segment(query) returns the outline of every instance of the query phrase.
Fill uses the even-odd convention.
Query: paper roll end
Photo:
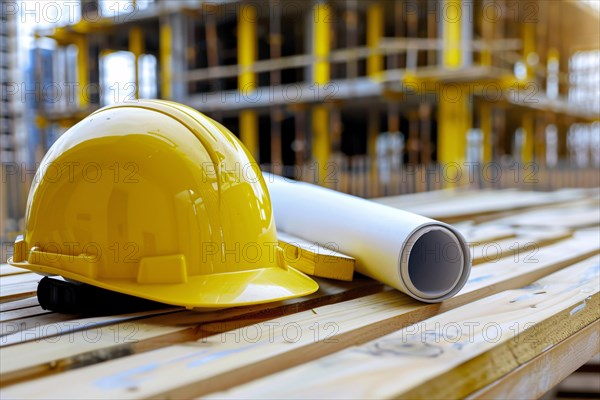
[[[456,294],[465,284],[470,273],[470,255],[463,239],[450,229],[442,225],[434,225],[420,228],[410,236],[408,244],[401,255],[400,268],[400,275],[402,280],[412,297],[425,302],[440,302]]]

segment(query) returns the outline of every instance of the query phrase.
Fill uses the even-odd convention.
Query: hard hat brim
[[[141,284],[135,281],[120,279],[92,279],[88,277],[51,267],[27,262],[13,262],[12,257],[7,261],[11,265],[47,275],[55,275],[117,292],[172,305],[181,306],[188,308],[211,309],[250,305],[283,300],[312,294],[320,288],[314,280],[291,267],[284,268],[272,267],[235,272],[220,273],[205,275],[188,276],[186,283],[168,284]]]

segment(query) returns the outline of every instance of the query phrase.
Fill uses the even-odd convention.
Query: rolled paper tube
[[[444,223],[364,199],[314,185],[264,173],[274,212],[277,229],[354,257],[356,261],[356,271],[380,281],[424,302],[439,302],[454,296],[466,283],[471,269],[471,259],[469,249],[462,235],[454,228]]]

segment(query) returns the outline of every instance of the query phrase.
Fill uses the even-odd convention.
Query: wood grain
[[[515,228],[510,226],[497,224],[481,224],[477,225],[469,221],[460,223],[453,224],[463,235],[468,243],[482,243],[480,244],[516,237],[517,233]]]
[[[593,206],[581,207],[556,207],[530,211],[497,220],[498,223],[514,226],[525,226],[543,228],[552,228],[561,227],[574,229],[587,227],[591,227],[600,225],[600,209],[597,204]]]
[[[0,345],[14,344],[1,349],[4,357],[0,358],[2,374],[1,386],[43,375],[54,374],[66,370],[147,351],[176,343],[200,339],[232,328],[230,321],[236,321],[237,327],[286,315],[321,306],[363,296],[380,291],[384,288],[380,283],[367,278],[357,278],[354,282],[319,281],[320,288],[318,292],[312,295],[280,302],[208,312],[181,311],[165,315],[153,316],[118,323],[113,319],[112,324],[88,325],[91,321],[84,319],[77,321],[67,320],[58,335],[56,328],[45,330],[42,326],[33,334],[25,335],[21,332],[0,338]]]
[[[34,306],[38,306],[39,304],[37,300],[37,296],[32,296],[21,299],[10,301],[11,302],[0,303],[0,313]]]
[[[52,312],[45,310],[39,306],[32,306],[3,312],[0,313],[0,322],[12,321],[48,314]]]
[[[489,262],[495,261],[501,258],[510,257],[515,258],[533,256],[541,247],[556,243],[573,235],[571,230],[558,228],[546,229],[522,229],[515,230],[516,236],[511,238],[484,242],[469,241],[469,245],[471,249],[472,261],[472,265],[474,266]]]
[[[482,399],[537,399],[551,389],[584,364],[591,354],[597,354],[600,350],[600,321],[597,320],[586,327],[505,375],[489,385],[467,396],[467,400]]]
[[[532,359],[600,318],[600,264],[581,263],[567,268],[520,289],[507,291],[480,300],[429,319],[423,322],[373,341],[253,382],[213,396],[217,398],[361,398],[385,398],[400,397],[413,399],[444,398],[460,398],[482,387]]]
[[[356,259],[328,248],[316,243],[311,243],[284,232],[278,231],[278,238],[280,245],[284,250],[284,256],[287,262],[293,267],[309,275],[314,276],[345,281],[352,281]]]
[[[468,191],[460,190],[446,190],[424,194],[405,196],[396,196],[374,199],[376,201],[397,208],[447,222],[454,222],[468,219],[472,217],[501,212],[519,210],[553,204],[572,202],[591,196],[591,191],[576,189],[568,189],[547,193],[539,192],[519,191],[512,189],[499,190]]]

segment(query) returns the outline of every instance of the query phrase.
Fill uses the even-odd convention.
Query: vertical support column
[[[348,0],[345,2],[346,8],[345,12],[346,18],[345,17],[346,30],[346,41],[348,49],[358,46],[358,21],[357,0]],[[358,61],[355,59],[349,59],[346,63],[347,75],[348,79],[355,79],[358,74]]]
[[[331,7],[325,2],[318,1],[313,8],[313,52],[315,57],[314,70],[314,81],[318,84],[326,84],[330,78],[330,66],[328,58],[330,51],[330,25],[332,20]]]
[[[407,24],[406,35],[409,38],[418,38],[419,30],[419,18],[417,10],[418,10],[418,0],[412,0],[406,4],[406,20]],[[405,65],[405,69],[413,71],[418,67],[418,53],[417,49],[407,49],[406,54]]]
[[[407,146],[408,156],[408,164],[415,168],[419,162],[420,147],[419,128],[419,121],[418,110],[412,110],[409,111],[407,116],[409,121],[408,132]]]
[[[462,24],[462,13],[460,0],[443,0],[443,5],[440,9],[441,14],[440,18],[442,25],[443,46],[442,55],[442,63],[445,68],[452,69],[458,69],[462,64],[461,40]]]
[[[522,24],[523,44],[523,56],[524,62],[526,66],[526,79],[529,80],[534,79],[535,75],[535,68],[537,64],[538,57],[536,51],[536,25],[532,22],[525,22]]]
[[[77,57],[77,81],[79,85],[79,102],[80,108],[87,108],[90,101],[88,93],[89,93],[89,51],[88,40],[85,35],[75,35],[74,40],[78,50]]]
[[[546,87],[546,96],[551,99],[555,99],[558,98],[560,89],[559,81],[560,63],[559,65],[560,58],[559,51],[555,48],[548,49],[547,62]]]
[[[481,13],[480,12],[481,18],[482,35],[484,43],[486,47],[481,51],[480,60],[481,65],[486,66],[491,66],[493,61],[491,49],[487,47],[490,46],[494,38],[495,26],[495,22],[490,17],[486,15],[485,12]],[[493,0],[485,0],[483,4],[484,6],[483,10],[486,10],[488,5],[493,4]]]
[[[466,135],[472,124],[471,107],[471,103],[469,98],[459,86],[454,86],[450,87],[443,87],[439,95],[438,112],[438,161],[445,163],[456,162],[461,163],[464,161],[466,148]],[[457,94],[452,92],[456,90],[460,92]]]
[[[438,141],[437,146],[438,160],[443,163],[456,162],[460,164],[464,163],[466,148],[466,135],[472,124],[471,107],[471,99],[465,90],[458,85],[440,86],[438,106]],[[461,50],[463,33],[471,27],[463,28],[463,17],[467,20],[465,24],[470,22],[463,12],[465,8],[461,6],[461,0],[444,0],[441,17],[444,48],[442,52],[442,64],[445,69],[460,69],[466,61]]]
[[[483,133],[483,162],[488,163],[492,161],[492,114],[491,105],[487,102],[481,102],[480,111],[480,126]]]
[[[431,163],[432,150],[430,130],[431,130],[431,105],[428,103],[423,103],[419,105],[418,114],[420,122],[419,124],[420,136],[420,159],[422,164],[427,165]]]
[[[304,165],[306,158],[306,123],[307,117],[306,112],[304,106],[300,105],[295,107],[294,116],[295,139],[294,143],[293,148],[295,155],[295,162],[296,166],[302,167]],[[302,180],[301,175],[302,168],[298,168],[300,169],[294,171],[299,174],[295,177]]]
[[[369,178],[371,185],[370,191],[371,195],[375,192],[379,182],[377,170],[377,164],[380,160],[377,160],[377,139],[381,130],[380,127],[380,121],[379,108],[373,107],[368,111],[367,136],[367,145],[369,168]]]
[[[238,88],[242,96],[246,96],[257,89],[257,78],[252,69],[257,56],[256,8],[252,5],[242,5],[239,10],[238,19],[238,62],[240,70],[238,81]],[[258,117],[255,110],[246,109],[240,112],[240,136],[242,141],[246,146],[254,158],[258,160],[259,152],[258,127]]]
[[[394,33],[394,37],[405,37],[405,32],[406,16],[404,12],[406,7],[406,3],[402,2],[394,2],[394,18],[395,22]],[[394,55],[390,66],[392,69],[396,69],[406,65],[405,64],[406,55],[403,51],[402,53]]]
[[[166,99],[171,99],[173,94],[172,87],[172,30],[167,16],[160,19],[159,42],[159,54],[160,76],[160,88],[161,98]]]
[[[438,33],[438,26],[437,22],[438,16],[434,13],[429,11],[430,5],[434,5],[437,6],[438,0],[428,0],[426,3],[427,15],[426,26],[427,34],[427,38],[433,40],[437,39]],[[430,49],[426,52],[427,56],[427,66],[435,66],[437,62],[437,50]]]
[[[493,159],[498,159],[506,154],[505,146],[507,137],[506,130],[506,106],[499,106],[494,109],[492,115],[492,128],[496,135],[493,138],[492,155]]]
[[[546,137],[547,117],[548,114],[543,114],[539,113],[535,119],[534,124],[534,129],[535,131],[534,136],[535,140],[534,153],[535,162],[539,165],[545,165],[546,155]]]
[[[367,11],[367,43],[370,53],[367,59],[367,74],[371,79],[380,80],[384,65],[384,60],[380,50],[379,49],[379,43],[384,34],[383,7],[379,1],[369,5]]]
[[[328,58],[330,51],[330,26],[332,19],[331,8],[327,3],[318,1],[313,7],[313,33],[312,38],[313,54],[315,58],[313,73],[314,84],[320,89],[330,80],[330,66]],[[324,105],[317,105],[313,108],[312,115],[312,149],[313,157],[317,164],[318,183],[325,183],[325,179],[327,170],[327,163],[330,157],[331,151],[331,142],[329,132],[329,111]]]
[[[369,54],[366,61],[367,76],[374,80],[380,80],[383,67],[383,58],[379,49],[379,43],[384,34],[383,6],[380,1],[369,3],[366,13],[366,43],[369,50]],[[376,158],[377,158],[376,147],[377,138],[380,132],[379,121],[379,112],[377,108],[372,107],[368,112],[367,135],[367,152],[370,166],[371,180],[375,181],[377,177]]]
[[[473,57],[472,42],[474,22],[473,21],[473,11],[474,5],[472,1],[462,0],[459,5],[460,9],[460,49],[459,47],[461,63],[460,63],[461,67],[468,67],[473,65]]]
[[[135,98],[139,100],[140,76],[140,65],[139,60],[144,51],[144,41],[143,32],[141,28],[136,26],[131,28],[129,32],[129,50],[134,56],[134,65],[135,87]]]
[[[207,65],[209,68],[218,66],[219,62],[218,34],[215,14],[214,5],[207,5],[207,10],[205,26],[206,48],[206,53]],[[212,91],[216,92],[221,89],[220,80],[218,79],[212,79],[209,84]]]
[[[484,98],[479,110],[481,130],[483,134],[483,162],[488,163],[492,161],[492,107]],[[481,29],[484,43],[486,47],[481,52],[481,57],[480,61],[481,65],[488,67],[492,65],[492,51],[488,48],[492,43],[494,39],[494,32],[495,30],[494,21],[490,18],[484,12],[481,16]],[[484,8],[492,3],[493,0],[485,0],[483,4]]]
[[[275,106],[271,108],[271,163],[273,167],[272,171],[277,174],[281,174],[283,170],[282,139],[282,122],[284,115],[283,110],[281,106]],[[272,4],[272,10],[270,14],[269,34],[270,59],[280,59],[282,52],[281,17],[281,4],[277,1]],[[281,70],[277,69],[270,72],[270,83],[271,87],[279,87],[281,84]]]
[[[523,137],[522,152],[521,159],[524,164],[532,162],[534,158],[534,139],[535,135],[534,130],[534,116],[532,111],[526,111],[522,118],[522,125]]]
[[[544,163],[548,168],[556,167],[558,163],[560,152],[559,129],[557,125],[557,120],[556,115],[552,112],[547,112],[546,114],[544,130],[544,147],[545,149],[543,155]]]
[[[181,102],[187,98],[188,92],[188,83],[184,78],[188,69],[188,35],[187,35],[190,16],[186,13],[176,12],[168,16],[171,22],[172,32],[172,40],[171,44],[172,58],[171,68],[173,80],[171,84],[172,88],[172,99]]]
[[[171,99],[177,101],[183,101],[187,95],[187,82],[183,79],[187,70],[187,41],[188,15],[183,13],[173,13],[164,15],[160,17],[159,40],[159,56],[161,97],[164,99]]]

